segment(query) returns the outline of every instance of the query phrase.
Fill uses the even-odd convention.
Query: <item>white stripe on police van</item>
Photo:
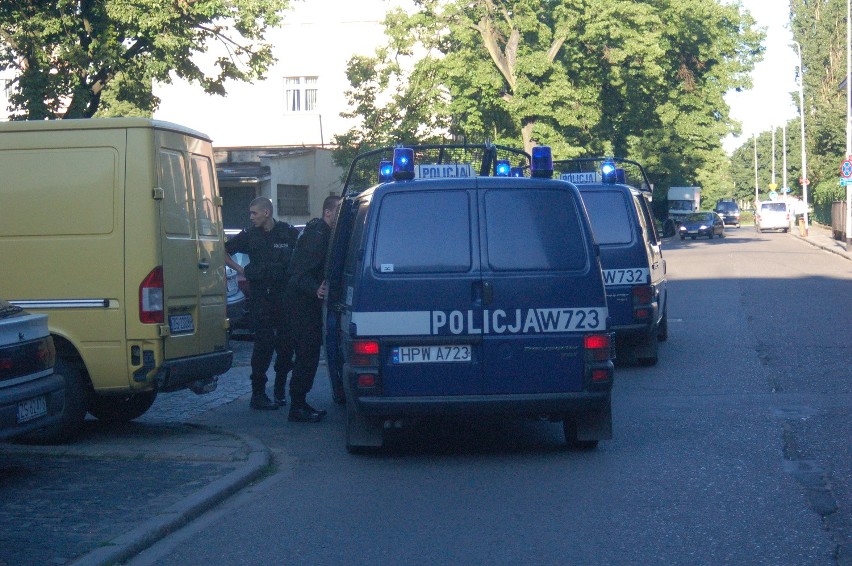
[[[605,330],[608,308],[530,308],[505,311],[501,309],[477,311],[401,311],[379,312],[353,312],[351,318],[359,336],[454,335],[503,334],[533,334],[544,333],[598,331]]]
[[[351,321],[357,325],[358,335],[365,336],[377,335],[392,336],[417,335],[431,335],[430,311],[393,311],[391,312],[352,312]]]
[[[641,284],[650,283],[650,270],[647,268],[627,268],[625,269],[607,269],[603,270],[605,285],[618,285]]]

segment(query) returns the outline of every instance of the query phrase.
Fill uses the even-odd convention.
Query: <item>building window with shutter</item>
[[[314,76],[307,77],[301,76],[296,77],[284,77],[285,101],[285,113],[299,113],[316,112],[318,109],[318,77]]]
[[[306,216],[310,215],[309,204],[309,194],[307,185],[295,185],[277,184],[277,210],[279,216]]]

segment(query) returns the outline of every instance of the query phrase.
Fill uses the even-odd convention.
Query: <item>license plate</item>
[[[26,422],[37,418],[46,415],[48,411],[45,396],[40,396],[34,398],[25,400],[18,403],[17,408],[17,422],[20,423]]]
[[[468,345],[442,345],[440,346],[416,346],[396,347],[392,349],[392,364],[419,363],[468,362],[471,360],[471,347]]]
[[[182,334],[194,332],[194,324],[192,314],[182,314],[178,315],[169,315],[169,325],[171,334]]]

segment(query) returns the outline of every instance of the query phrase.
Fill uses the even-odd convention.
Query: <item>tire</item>
[[[599,443],[599,440],[578,440],[576,421],[572,418],[565,418],[563,421],[563,430],[567,447],[573,449],[585,451],[590,451],[596,449]]]
[[[711,231],[708,235],[708,239],[712,240],[714,236],[713,232]]]
[[[123,423],[131,421],[143,415],[152,405],[157,395],[156,390],[118,396],[111,396],[92,394],[87,411],[99,420],[110,423]]]
[[[667,307],[665,308],[657,329],[657,338],[659,342],[665,342],[668,337],[667,312]]]
[[[652,333],[649,338],[647,345],[644,345],[638,348],[642,353],[642,355],[637,355],[636,360],[639,365],[647,367],[656,365],[658,361],[658,344],[659,342],[658,333]]]
[[[62,376],[65,384],[65,403],[61,419],[55,424],[25,435],[21,439],[24,443],[41,444],[61,444],[72,440],[78,435],[82,427],[87,410],[87,402],[89,385],[84,377],[80,367],[76,362],[65,358],[58,358],[54,367],[54,372]]]

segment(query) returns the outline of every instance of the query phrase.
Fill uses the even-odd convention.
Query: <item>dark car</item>
[[[706,236],[711,239],[715,236],[724,237],[724,222],[721,217],[715,212],[710,211],[708,212],[698,212],[689,215],[682,220],[679,229],[680,240],[684,240],[688,236],[694,240],[698,237]]]
[[[47,315],[33,314],[0,299],[0,440],[17,437],[59,422],[63,411],[65,396],[64,380],[60,374],[53,372],[56,354],[53,339],[48,330]]]
[[[718,200],[714,211],[721,216],[725,225],[733,225],[739,228],[740,224],[740,209],[736,202],[729,200]]]

